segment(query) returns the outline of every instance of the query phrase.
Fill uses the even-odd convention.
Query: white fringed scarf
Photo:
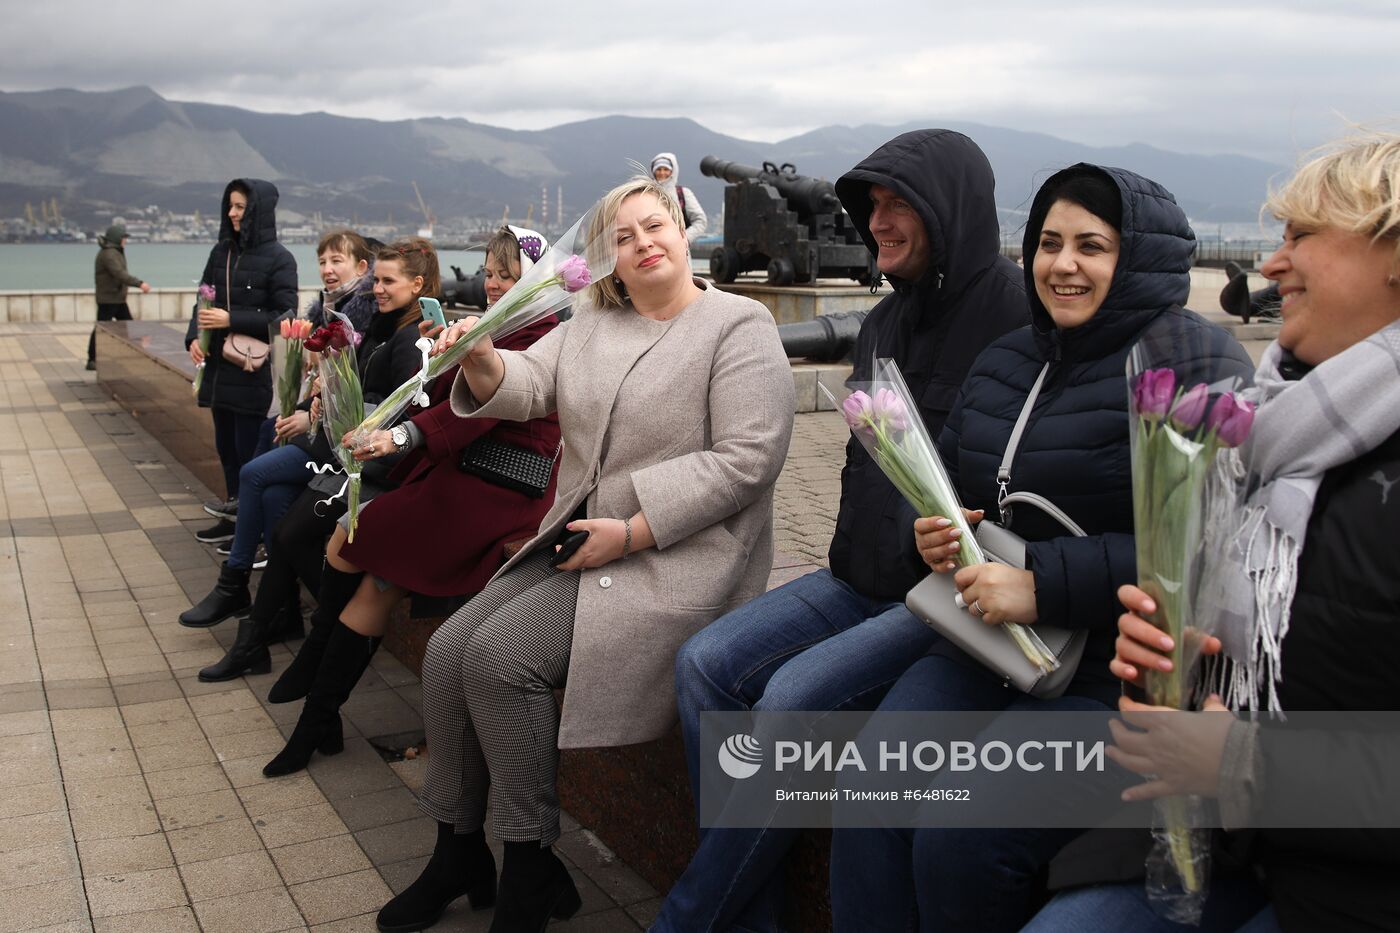
[[[1298,381],[1285,380],[1279,371],[1284,352],[1276,341],[1267,348],[1256,371],[1254,387],[1243,394],[1260,405],[1246,444],[1234,451],[1223,451],[1216,461],[1221,474],[1242,485],[1244,514],[1221,553],[1223,585],[1212,592],[1219,601],[1218,633],[1230,663],[1210,665],[1207,681],[1232,709],[1280,711],[1277,687],[1282,678],[1281,653],[1297,582],[1297,569],[1316,495],[1326,472],[1370,452],[1400,429],[1400,409],[1394,389],[1400,382],[1400,322],[1395,322],[1314,368]]]

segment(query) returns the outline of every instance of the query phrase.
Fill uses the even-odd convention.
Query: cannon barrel
[[[464,276],[457,267],[453,267],[456,274],[454,279],[443,279],[441,288],[443,304],[448,307],[465,306],[484,309],[486,305],[486,298],[483,273],[479,272],[471,276]]]
[[[771,185],[797,208],[814,214],[840,212],[842,207],[831,182],[797,173],[794,166],[786,163],[780,167],[766,162],[761,169],[712,156],[706,156],[700,161],[701,174],[736,184],[755,181]]]
[[[836,362],[847,358],[853,350],[861,325],[868,312],[859,311],[822,315],[810,321],[779,325],[778,332],[788,358],[804,358],[817,362]]]

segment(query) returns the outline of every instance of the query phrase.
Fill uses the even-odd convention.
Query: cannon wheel
[[[710,257],[710,268],[711,274],[716,282],[724,284],[733,282],[741,270],[741,259],[737,251],[729,247],[722,247],[714,251]]]
[[[792,262],[785,258],[779,257],[770,260],[767,269],[767,280],[770,285],[783,286],[793,284],[795,277],[795,272]]]

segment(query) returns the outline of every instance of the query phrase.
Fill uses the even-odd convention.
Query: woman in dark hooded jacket
[[[272,402],[272,367],[266,363],[251,369],[224,358],[225,345],[237,334],[269,343],[273,321],[298,307],[298,282],[295,258],[276,239],[275,209],[279,195],[275,186],[261,179],[237,179],[229,183],[222,196],[222,219],[219,242],[213,247],[200,281],[215,290],[211,308],[197,311],[187,330],[186,345],[195,363],[204,367],[197,403],[213,412],[216,447],[225,478],[227,501],[204,506],[221,523],[198,536],[207,542],[225,540],[232,531],[224,523],[236,517],[240,468],[255,456],[260,430]],[[201,349],[197,337],[202,328],[211,334],[207,356]]]
[[[1039,190],[1028,215],[1023,260],[1033,324],[995,341],[974,363],[939,439],[939,452],[966,507],[996,513],[999,466],[1022,408],[1043,371],[1045,377],[1013,462],[1009,492],[1034,492],[1052,501],[1088,533],[1086,537],[1068,537],[1059,525],[1033,508],[1019,507],[1009,528],[1027,540],[1027,570],[985,563],[960,570],[954,578],[971,615],[987,623],[1038,623],[1090,631],[1082,660],[1063,697],[1037,699],[1006,688],[999,677],[943,639],[898,680],[880,710],[1110,710],[1120,690],[1107,668],[1116,632],[1116,588],[1136,578],[1125,362],[1133,346],[1150,341],[1180,371],[1207,381],[1248,376],[1253,367],[1244,351],[1226,332],[1184,309],[1195,236],[1169,191],[1128,171],[1080,164],[1053,175]],[[888,930],[1013,930],[1028,919],[1038,872],[1078,829],[917,829],[838,830],[832,846],[832,905],[836,929]],[[918,550],[933,570],[950,573],[957,540],[935,515],[915,522]]]

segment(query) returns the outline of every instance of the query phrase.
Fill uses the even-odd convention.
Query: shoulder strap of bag
[[[1014,426],[997,473],[998,495],[998,506],[1003,525],[1009,525],[1011,518],[1010,509],[1006,507],[1011,477],[1011,467],[1032,411],[1049,369],[1048,361],[1037,376]]]

